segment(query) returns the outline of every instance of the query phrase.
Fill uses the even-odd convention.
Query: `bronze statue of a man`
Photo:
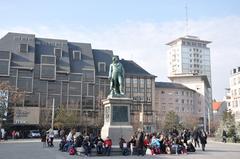
[[[110,88],[111,92],[110,95],[124,95],[123,89],[124,81],[125,76],[124,78],[124,76],[125,72],[123,67],[121,63],[119,61],[119,57],[117,56],[113,56],[112,60],[112,64],[110,64],[109,73],[110,84]]]

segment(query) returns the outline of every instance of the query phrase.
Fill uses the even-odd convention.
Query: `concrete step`
[[[110,155],[113,156],[122,156],[123,154],[122,155],[122,150],[118,147],[113,147],[112,146]],[[97,154],[96,148],[92,148],[91,151],[91,156],[106,156],[103,154]],[[77,152],[77,155],[81,155],[80,156],[84,155],[84,152],[83,148],[77,147],[79,148],[76,148]],[[130,149],[128,149],[128,155],[129,155],[131,154]],[[133,153],[133,155],[136,155],[136,153]],[[136,152],[135,150],[134,152]]]

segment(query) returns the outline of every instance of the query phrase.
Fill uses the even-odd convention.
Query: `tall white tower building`
[[[170,76],[181,74],[189,74],[202,75],[206,75],[208,78],[210,85],[211,83],[211,69],[210,54],[210,50],[207,46],[207,44],[211,43],[210,41],[202,40],[195,36],[184,36],[186,37],[181,37],[175,40],[168,43],[166,44],[170,46],[168,53],[169,75]]]
[[[212,100],[211,77],[211,69],[210,52],[210,48],[206,45],[212,42],[203,40],[195,36],[184,36],[186,37],[181,37],[166,44],[170,46],[168,53],[168,75],[173,82],[180,82],[184,85],[196,91],[202,95],[200,102],[203,103],[202,106],[203,114],[202,118],[204,119],[203,125],[204,129],[210,131],[210,119],[212,115],[212,109],[211,104]],[[199,88],[201,84],[195,81],[195,77],[201,77],[202,78],[206,77],[205,85],[203,81],[204,87]],[[186,76],[179,81],[180,75],[181,77]],[[208,87],[206,87],[208,82]]]

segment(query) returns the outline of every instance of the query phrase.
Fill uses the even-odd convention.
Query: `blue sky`
[[[61,0],[63,1],[55,0],[40,0],[36,1],[32,0],[1,0],[0,11],[1,9],[0,19],[6,19],[4,24],[11,25],[29,25],[29,22],[35,24],[47,24],[52,25],[57,24],[61,25],[63,23],[71,25],[85,25],[92,28],[104,26],[104,27],[109,26],[127,21],[138,21],[157,22],[172,21],[185,20],[185,5],[187,1],[188,6],[189,18],[197,19],[201,19],[213,17],[217,17],[239,15],[240,11],[240,2],[237,0],[167,0],[103,0]]]
[[[240,56],[240,1],[238,0],[141,0],[67,0],[40,0],[36,1],[32,0],[0,0],[0,37],[4,36],[8,32],[20,32],[34,34],[38,37],[42,37],[66,39],[70,41],[74,41],[91,43],[93,48],[106,49],[112,50],[122,58],[133,60],[143,67],[149,72],[157,76],[156,81],[168,81],[167,74],[167,48],[166,43],[186,34],[186,23],[185,4],[188,3],[188,17],[189,21],[188,26],[188,34],[199,36],[203,40],[213,41],[209,46],[211,50],[213,97],[217,99],[222,100],[225,93],[224,89],[229,87],[229,78],[231,69],[240,66],[239,62]]]

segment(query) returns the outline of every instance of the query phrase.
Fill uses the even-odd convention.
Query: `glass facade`
[[[56,112],[61,106],[79,114],[79,124],[85,121],[88,121],[87,125],[94,125],[100,127],[103,123],[103,109],[102,100],[106,98],[110,92],[110,84],[107,73],[109,63],[105,56],[94,59],[92,50],[90,44],[73,43],[69,43],[60,40],[36,39],[35,43],[31,44],[31,48],[34,44],[36,48],[32,50],[35,59],[33,62],[33,67],[25,67],[13,65],[12,64],[15,59],[19,64],[24,63],[23,59],[32,56],[29,52],[31,53],[30,44],[18,43],[14,52],[15,58],[13,61],[11,58],[11,52],[0,50],[0,64],[1,68],[0,73],[0,81],[8,81],[10,85],[21,90],[23,94],[23,98],[19,102],[15,103],[9,102],[9,106],[18,107],[40,107],[40,113],[39,125],[51,124],[51,120],[53,100]],[[139,120],[135,121],[133,120],[142,109],[149,115],[152,113],[152,98],[154,91],[152,85],[154,82],[155,76],[146,73],[146,76],[137,72],[133,75],[126,72],[125,85],[125,92],[128,97],[133,98],[133,103],[130,108],[131,112],[131,121],[139,123]],[[69,71],[62,71],[57,68],[61,65],[69,67]],[[111,62],[113,54],[109,54]],[[136,69],[144,70],[140,67]],[[14,48],[5,48],[10,50]],[[100,75],[97,73],[103,73]]]

